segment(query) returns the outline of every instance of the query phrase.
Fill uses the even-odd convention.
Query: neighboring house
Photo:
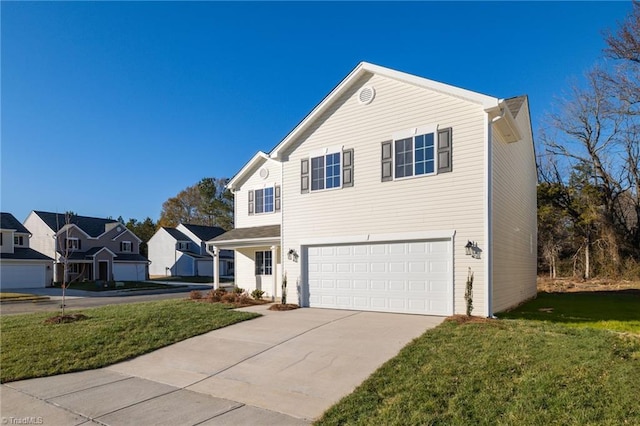
[[[212,255],[206,251],[206,241],[224,233],[224,228],[187,224],[179,224],[176,228],[162,227],[152,236],[148,243],[150,264],[149,273],[154,276],[214,276],[213,270],[214,264]],[[233,276],[233,252],[229,250],[222,250],[219,256],[219,276]]]
[[[491,316],[536,295],[536,167],[527,96],[500,99],[367,63],[361,63],[268,154],[259,152],[229,183],[228,188],[234,191],[236,228],[210,241],[211,250],[235,249],[236,284],[247,289],[260,288],[272,297],[281,297],[282,276],[287,276],[287,299],[303,306],[441,315],[466,313],[465,288],[469,274],[473,274],[473,315]]]
[[[32,211],[24,222],[25,226],[32,231],[31,246],[40,253],[54,257],[56,263],[54,271],[54,282],[62,282],[64,275],[64,259],[67,258],[67,280],[140,281],[148,279],[148,259],[139,253],[141,240],[121,223],[115,220],[73,215],[36,211]]]
[[[30,248],[30,240],[31,234],[28,229],[24,226],[10,213],[2,212],[0,216],[0,284],[2,288],[32,288],[45,287],[52,284],[53,272],[52,273],[53,259]]]

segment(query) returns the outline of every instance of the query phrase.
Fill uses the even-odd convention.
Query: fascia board
[[[265,161],[269,159],[269,156],[265,153],[259,150],[252,158],[227,184],[226,187],[232,191],[236,189],[240,181],[261,161]]]
[[[305,130],[340,96],[362,75],[365,73],[377,74],[389,78],[408,83],[420,87],[425,88],[456,97],[481,105],[485,110],[498,107],[498,98],[493,97],[479,93],[402,72],[365,62],[362,62],[345,78],[299,123],[270,153],[270,157],[276,159],[280,158],[284,149],[297,137]]]

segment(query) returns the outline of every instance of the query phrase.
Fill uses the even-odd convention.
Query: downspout
[[[500,110],[500,115],[490,120],[488,111],[485,115],[486,138],[485,143],[485,197],[484,228],[486,251],[484,270],[485,292],[486,309],[485,316],[489,318],[493,316],[492,298],[493,296],[493,286],[492,282],[493,278],[493,238],[492,231],[493,227],[492,206],[493,189],[492,186],[492,161],[493,123],[503,117],[503,110]]]

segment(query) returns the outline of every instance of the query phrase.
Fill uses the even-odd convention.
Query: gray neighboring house
[[[54,256],[55,264],[53,278],[54,282],[61,282],[65,273],[63,259],[67,258],[67,280],[140,281],[148,279],[148,259],[139,253],[141,239],[117,220],[74,215],[70,215],[68,223],[65,214],[37,211],[32,211],[23,224],[32,232],[31,245],[33,249],[48,256]]]
[[[214,276],[213,256],[207,252],[206,242],[224,233],[224,228],[189,224],[179,224],[176,228],[162,227],[156,232],[148,242],[149,258],[151,262],[148,273],[153,276]],[[225,277],[232,277],[234,272],[233,267],[234,261],[233,250],[224,250],[219,255],[219,275]]]
[[[53,259],[31,248],[30,243],[31,232],[10,213],[2,212],[0,216],[0,287],[5,288],[34,288],[45,287],[52,284],[53,270]]]

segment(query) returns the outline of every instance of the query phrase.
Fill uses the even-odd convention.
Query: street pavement
[[[383,363],[397,354],[401,348],[428,329],[442,323],[442,317],[304,308],[285,312],[269,311],[266,304],[242,309],[262,313],[261,317],[197,336],[139,357],[101,369],[7,383],[0,386],[0,414],[4,424],[25,423],[51,425],[86,425],[94,423],[106,425],[299,425],[307,424],[320,417],[325,410],[349,393]]]
[[[82,309],[116,304],[133,303],[178,298],[187,298],[192,290],[198,290],[204,292],[211,290],[211,285],[170,282],[162,283],[172,285],[176,288],[134,291],[128,290],[119,290],[96,292],[71,289],[66,290],[65,304],[67,309]],[[0,303],[0,314],[4,315],[54,311],[60,308],[62,293],[61,288],[46,288],[20,289],[3,289],[1,291],[31,294],[50,297],[42,301],[6,302]]]

